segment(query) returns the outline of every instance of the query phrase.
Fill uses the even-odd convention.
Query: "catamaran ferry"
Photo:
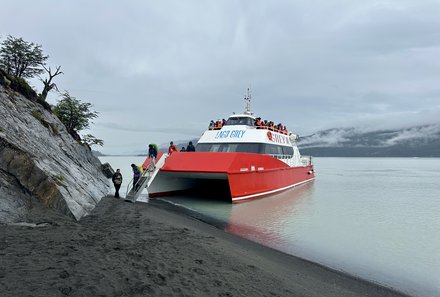
[[[157,162],[149,177],[140,182],[145,184],[142,188],[147,187],[149,197],[165,196],[190,192],[220,193],[234,203],[259,198],[280,192],[313,180],[315,176],[311,157],[301,156],[296,143],[298,137],[284,127],[278,128],[271,125],[264,125],[250,110],[250,96],[249,92],[245,99],[246,104],[245,111],[241,114],[233,114],[223,123],[210,127],[206,130],[197,143],[195,152],[174,152],[170,154],[160,154]],[[152,168],[148,157],[142,167]]]

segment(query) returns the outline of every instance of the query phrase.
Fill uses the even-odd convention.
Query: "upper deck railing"
[[[253,127],[256,129],[269,130],[267,131],[277,132],[286,135],[288,135],[288,131],[283,129],[281,129],[281,130],[274,127],[264,126],[251,125],[247,125],[245,126]],[[225,126],[219,127],[209,127],[208,130],[220,130],[224,127],[227,126],[231,126],[227,124],[223,125]]]

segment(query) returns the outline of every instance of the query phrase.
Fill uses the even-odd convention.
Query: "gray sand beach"
[[[52,212],[35,209],[27,221],[37,225],[0,225],[0,296],[336,296],[406,296],[397,292],[277,251],[227,233],[193,218],[163,208],[159,205],[140,203],[131,204],[115,198],[104,197],[92,214],[77,222]]]

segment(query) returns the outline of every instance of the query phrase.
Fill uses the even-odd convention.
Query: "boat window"
[[[236,152],[236,151],[238,144],[228,143],[223,143],[225,144],[221,144],[218,151],[221,152]]]
[[[243,152],[263,154],[276,155],[293,156],[293,148],[284,146],[270,144],[258,143],[198,143],[196,147],[196,151],[201,152]]]
[[[247,117],[231,117],[226,121],[225,125],[241,125],[254,126],[255,120],[251,118]]]
[[[211,144],[207,145],[203,145],[206,146],[206,150],[203,150],[202,148],[203,144],[202,146],[201,144],[199,149],[199,145],[197,145],[196,150],[196,151],[200,151],[215,152],[219,152],[220,150],[220,145],[222,144]]]
[[[283,146],[282,145],[283,155],[287,155],[291,156],[295,153],[294,152],[292,147]]]
[[[261,153],[263,144],[257,143],[240,143],[237,147],[237,148],[236,152],[240,152],[257,153]]]
[[[274,145],[265,144],[264,146],[264,150],[263,153],[266,154],[278,154],[277,151],[277,147]]]

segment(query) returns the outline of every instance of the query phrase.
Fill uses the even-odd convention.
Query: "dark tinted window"
[[[273,155],[278,154],[278,151],[276,146],[275,145],[265,144],[264,145],[264,149],[263,153],[265,154],[269,154]]]
[[[293,149],[294,148],[290,147],[283,146],[282,148],[284,156],[285,155],[293,155]]]
[[[255,120],[251,118],[247,117],[231,117],[226,121],[225,125],[243,125],[254,126]]]
[[[242,152],[257,153],[261,153],[263,144],[257,143],[240,143],[237,147],[236,153],[237,152]]]
[[[199,143],[196,147],[196,151],[201,152],[244,152],[264,154],[277,155],[284,155],[293,156],[293,147],[288,147],[270,144],[258,143]]]

